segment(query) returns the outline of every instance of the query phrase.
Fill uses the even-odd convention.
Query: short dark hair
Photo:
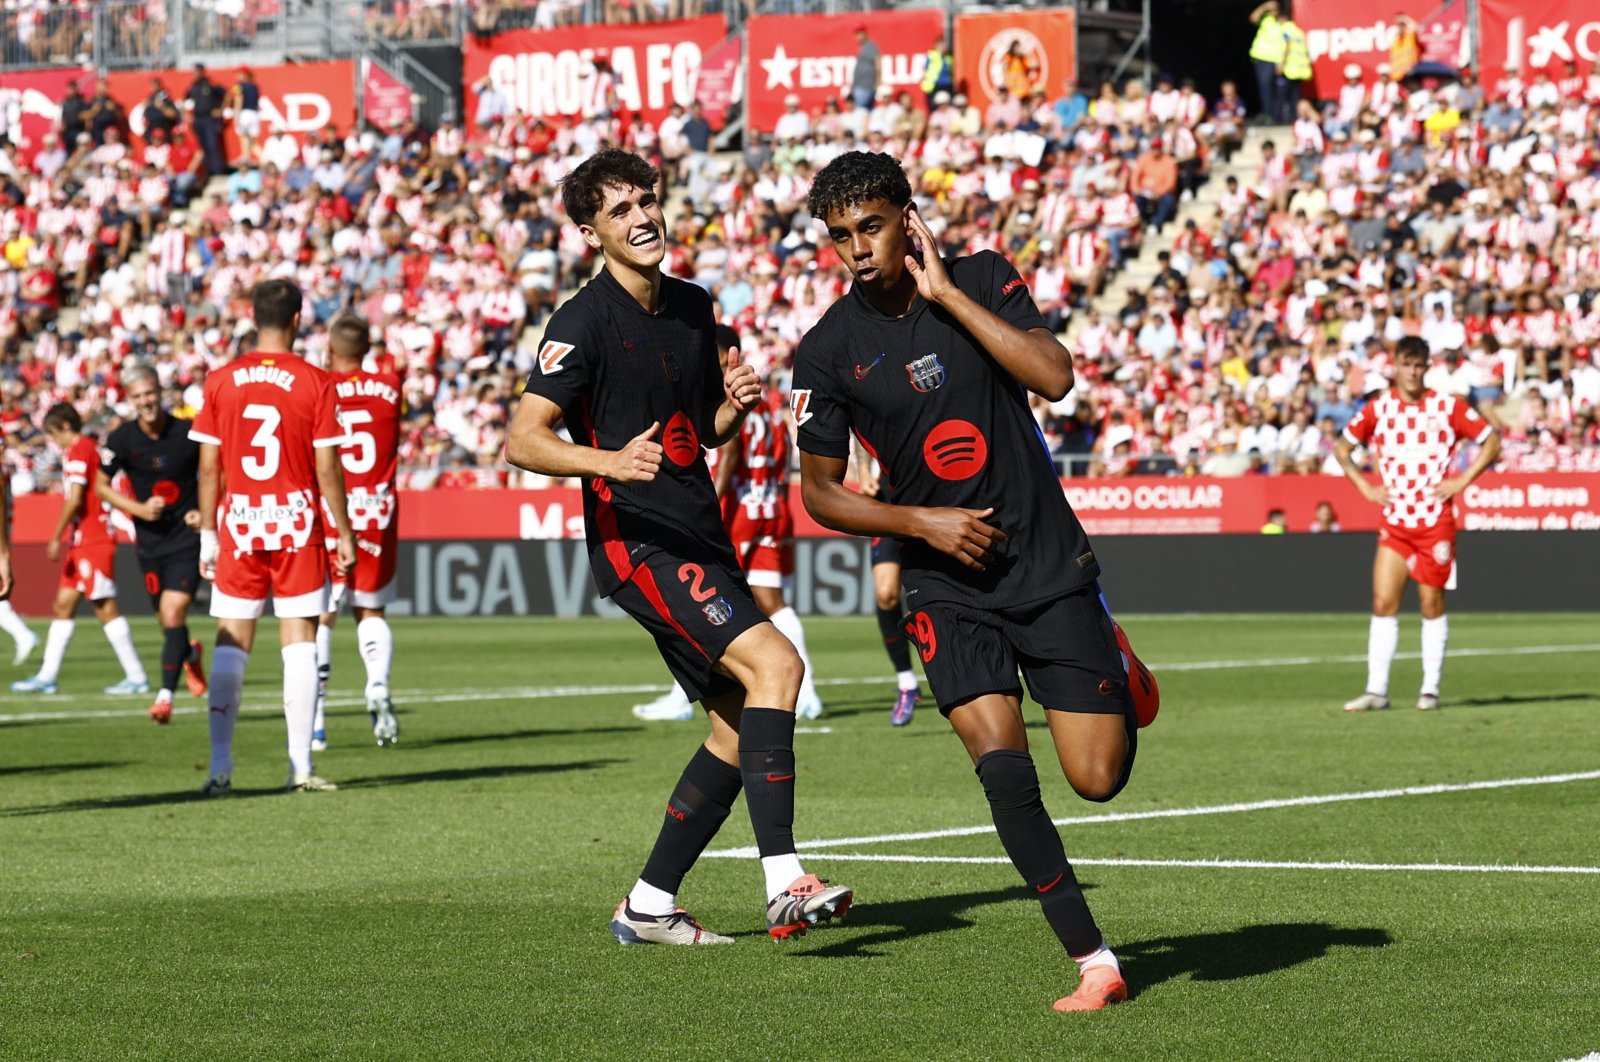
[[[1403,336],[1396,344],[1395,361],[1409,357],[1419,357],[1425,361],[1430,360],[1430,351],[1428,343],[1421,336]]]
[[[563,207],[571,220],[578,225],[590,225],[603,203],[606,189],[613,187],[629,187],[654,190],[658,182],[658,172],[649,162],[637,155],[620,149],[607,149],[597,153],[577,167],[559,183]]]
[[[54,405],[48,410],[43,419],[43,423],[46,429],[60,429],[64,428],[76,432],[82,432],[82,418],[78,410],[70,403],[62,402]]]
[[[302,311],[303,296],[298,286],[288,279],[276,278],[263,281],[256,285],[251,294],[256,329],[271,329],[286,330],[290,328],[296,315]]]
[[[371,346],[371,341],[369,324],[364,318],[352,313],[345,313],[336,318],[329,327],[329,347],[330,355],[337,358],[359,361],[365,357]]]
[[[825,221],[830,212],[880,197],[898,209],[911,201],[912,193],[909,181],[899,161],[889,154],[852,151],[836,157],[816,175],[808,195],[807,209],[814,218]]]
[[[719,350],[730,350],[740,346],[740,335],[731,326],[724,324],[717,324],[715,328],[715,343]]]

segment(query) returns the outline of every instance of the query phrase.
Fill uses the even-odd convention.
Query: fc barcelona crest
[[[703,605],[703,613],[710,624],[717,627],[724,625],[733,616],[733,608],[721,595]]]
[[[946,380],[946,372],[936,353],[931,353],[908,363],[906,367],[912,388],[920,393],[928,393],[941,387]]]

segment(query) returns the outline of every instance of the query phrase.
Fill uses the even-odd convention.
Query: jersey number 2
[[[705,575],[704,569],[698,564],[686,563],[681,566],[678,571],[678,576],[681,582],[689,586],[691,597],[697,602],[705,602],[718,594],[715,586],[707,588],[703,586]]]
[[[257,422],[260,426],[249,442],[252,447],[259,448],[261,455],[259,459],[253,455],[246,455],[241,462],[241,466],[246,475],[257,481],[266,481],[276,477],[281,461],[281,444],[277,436],[277,430],[281,422],[281,416],[276,407],[265,404],[253,403],[245,406],[242,415],[245,420]]]

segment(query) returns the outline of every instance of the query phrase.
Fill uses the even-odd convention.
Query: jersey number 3
[[[241,466],[246,475],[257,481],[266,481],[275,477],[281,464],[281,444],[277,436],[277,430],[281,422],[281,416],[276,407],[265,404],[253,403],[245,406],[242,415],[245,420],[260,424],[250,441],[251,446],[260,450],[262,456],[246,455],[241,462]]]

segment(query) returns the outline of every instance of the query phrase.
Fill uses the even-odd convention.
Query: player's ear
[[[596,250],[600,250],[602,245],[596,230],[591,225],[579,225],[579,231],[589,246]]]

